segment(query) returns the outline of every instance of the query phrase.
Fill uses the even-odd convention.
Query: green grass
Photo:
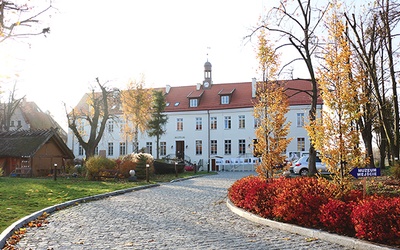
[[[51,178],[24,178],[0,177],[0,232],[4,231],[6,228],[16,221],[34,212],[50,206],[68,201],[93,195],[105,193],[137,186],[149,184],[145,182],[107,181],[91,181],[81,178],[59,178],[55,181]],[[151,178],[149,183],[152,184],[162,182],[167,182],[177,178],[173,175],[158,175]],[[193,172],[186,172],[178,175],[178,179],[195,175]],[[197,175],[206,173],[200,171]]]

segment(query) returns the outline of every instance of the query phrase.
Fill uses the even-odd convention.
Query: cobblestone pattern
[[[158,187],[133,192],[100,200],[82,204],[56,212],[49,217],[49,223],[40,229],[29,229],[26,235],[16,246],[20,249],[345,249],[339,245],[315,239],[306,239],[306,237],[289,233],[257,224],[246,220],[231,212],[226,206],[227,188],[236,180],[250,174],[249,172],[225,172],[214,175],[177,182],[164,184]]]

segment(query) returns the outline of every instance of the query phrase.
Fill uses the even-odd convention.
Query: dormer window
[[[229,104],[230,102],[230,96],[228,95],[223,95],[219,98],[221,98],[221,104]]]
[[[187,97],[189,101],[189,107],[199,107],[200,101],[202,96],[204,92],[204,90],[203,90],[197,89],[199,90],[191,91],[187,96]]]
[[[189,100],[189,106],[192,107],[198,107],[198,99],[193,98]]]
[[[235,90],[235,88],[234,88],[230,90],[221,89],[218,94],[220,97],[220,103],[223,105],[230,104],[232,96]]]

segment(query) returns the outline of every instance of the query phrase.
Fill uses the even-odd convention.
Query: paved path
[[[58,211],[49,217],[49,223],[40,229],[29,229],[26,235],[16,247],[23,249],[150,249],[297,249],[345,249],[335,244],[318,240],[308,240],[303,236],[293,234],[253,223],[234,214],[226,207],[227,188],[236,180],[251,173],[241,172],[225,172],[214,175],[177,182],[164,184],[158,187],[150,188],[79,205]]]

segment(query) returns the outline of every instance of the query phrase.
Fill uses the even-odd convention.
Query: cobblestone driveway
[[[161,186],[128,193],[122,195],[82,204],[56,212],[49,217],[49,223],[40,229],[29,229],[26,235],[16,247],[23,249],[250,249],[343,249],[343,247],[335,244],[318,240],[307,239],[303,236],[293,234],[253,223],[242,218],[231,212],[226,206],[227,188],[236,180],[251,173],[248,172],[225,172],[215,175],[202,177],[178,182],[163,184]]]

